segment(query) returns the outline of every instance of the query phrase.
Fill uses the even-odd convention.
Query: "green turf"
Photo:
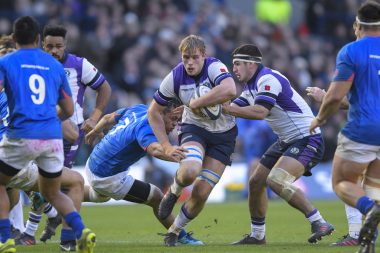
[[[253,252],[261,253],[266,252],[274,253],[279,252],[321,252],[325,253],[334,252],[355,252],[357,247],[334,247],[328,246],[347,232],[346,220],[344,210],[344,205],[340,202],[334,201],[314,202],[327,220],[334,224],[336,231],[333,235],[326,237],[319,243],[311,246],[307,241],[310,231],[310,225],[301,213],[290,207],[282,201],[271,201],[267,217],[267,246],[230,246],[231,242],[241,239],[244,234],[250,232],[249,214],[246,202],[219,204],[208,204],[199,217],[189,224],[187,231],[194,231],[194,236],[204,241],[207,246],[182,246],[170,248],[163,246],[163,237],[157,234],[166,232],[155,219],[149,207],[140,205],[110,206],[102,206],[82,207],[82,213],[86,225],[92,229],[97,235],[97,246],[95,252],[132,252],[136,253],[153,252]],[[34,247],[19,246],[16,252],[59,252],[58,245],[59,234],[45,245],[40,243]]]

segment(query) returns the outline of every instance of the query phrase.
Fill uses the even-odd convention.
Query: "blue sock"
[[[0,239],[1,243],[5,243],[10,237],[11,233],[11,227],[10,220],[8,219],[0,219]]]
[[[184,235],[185,237],[187,233],[186,233],[185,229],[182,229],[179,234],[178,239],[180,239],[184,237]]]
[[[79,213],[75,211],[65,215],[65,217],[64,218],[66,222],[73,230],[77,239],[78,239],[81,237],[82,233],[82,231],[85,227],[81,219],[81,217]]]
[[[63,241],[73,241],[73,240],[75,241],[76,239],[74,231],[70,229],[62,229],[61,231],[61,235],[60,240]]]
[[[363,196],[358,199],[358,200],[355,207],[364,215],[366,215],[369,210],[371,209],[375,202],[373,200],[366,196]]]

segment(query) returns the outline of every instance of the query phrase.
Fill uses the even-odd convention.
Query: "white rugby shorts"
[[[99,177],[92,173],[89,167],[89,162],[87,161],[85,168],[87,179],[91,187],[96,191],[101,194],[112,198],[118,200],[124,199],[127,194],[131,188],[135,180],[132,176],[128,174],[128,170],[108,177]]]
[[[377,159],[380,159],[380,146],[371,145],[359,143],[351,140],[342,134],[340,132],[338,136],[338,141],[337,145],[336,154],[340,156],[341,158],[359,163],[368,163]]]
[[[5,134],[0,144],[0,160],[18,170],[26,168],[31,161],[35,161],[38,167],[45,172],[51,174],[57,173],[63,170],[63,165],[64,156],[63,151],[63,143],[62,139],[8,139]]]

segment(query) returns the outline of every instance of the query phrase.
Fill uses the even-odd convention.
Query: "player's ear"
[[[35,41],[33,42],[37,45],[41,44],[40,43],[40,37],[39,33],[36,37]]]

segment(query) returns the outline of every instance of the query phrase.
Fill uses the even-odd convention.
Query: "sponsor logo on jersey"
[[[270,86],[269,85],[265,85],[265,87],[264,87],[266,91],[270,91]]]

